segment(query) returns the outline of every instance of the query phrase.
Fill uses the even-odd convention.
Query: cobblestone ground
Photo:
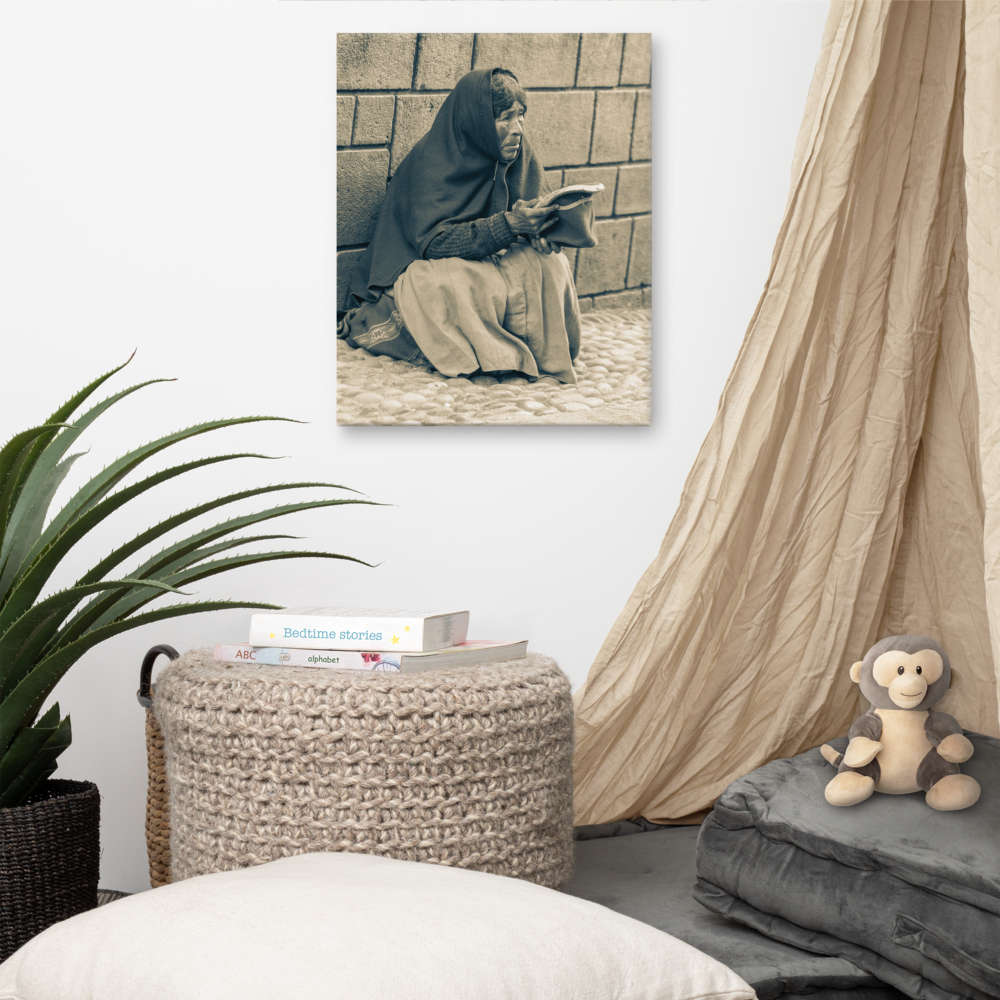
[[[531,384],[524,378],[497,379],[487,376],[449,378],[429,368],[416,366],[350,347],[338,339],[338,423],[344,425],[513,424],[646,424],[650,422],[650,310],[601,310],[582,315],[581,351],[575,365],[579,384],[571,386],[544,379]]]

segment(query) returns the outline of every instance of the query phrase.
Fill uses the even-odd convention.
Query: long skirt
[[[346,315],[339,332],[356,346],[416,362],[421,353],[438,371],[449,376],[468,375],[476,372],[519,371],[530,377],[551,376],[565,383],[577,383],[572,363],[579,351],[580,333],[579,306],[569,264],[563,253],[540,254],[526,243],[517,242],[505,252],[479,261],[452,258],[414,261],[377,303],[366,303]]]

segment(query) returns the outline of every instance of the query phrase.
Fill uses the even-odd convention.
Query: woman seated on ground
[[[543,167],[523,132],[527,98],[512,72],[498,69],[472,71],[464,76],[443,103],[431,127],[402,161],[389,183],[371,243],[358,263],[349,287],[354,303],[338,326],[338,334],[354,346],[416,363],[428,362],[446,376],[519,372],[531,378],[549,377],[564,383],[576,383],[572,364],[579,351],[579,307],[570,267],[564,255],[544,238],[544,230],[556,221],[550,207],[533,207],[541,195]]]

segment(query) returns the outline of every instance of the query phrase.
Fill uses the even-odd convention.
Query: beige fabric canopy
[[[912,632],[936,637],[948,652],[961,681],[940,705],[970,729],[999,736],[997,678],[1000,656],[1000,8],[995,0],[892,2],[833,2],[798,141],[789,196],[767,284],[657,559],[642,577],[577,695],[576,823],[593,823],[641,815],[658,822],[695,822],[732,780],[769,760],[798,753],[839,734],[865,709],[848,669],[881,636]]]

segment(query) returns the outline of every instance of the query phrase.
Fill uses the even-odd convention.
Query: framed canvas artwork
[[[651,253],[651,36],[647,34],[446,34],[354,33],[337,35],[337,168],[338,423],[394,425],[469,424],[646,424],[650,423]]]

